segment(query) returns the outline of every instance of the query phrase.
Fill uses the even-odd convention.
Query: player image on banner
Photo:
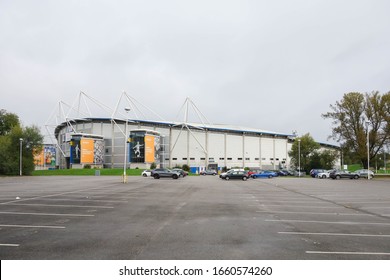
[[[143,135],[132,134],[131,136],[130,149],[130,159],[128,159],[132,162],[143,163],[145,160],[145,140]]]
[[[104,162],[104,140],[100,140],[96,139],[94,141],[94,164],[103,164]]]
[[[154,141],[154,162],[157,164],[161,163],[160,162],[160,154],[162,153],[161,148],[162,150],[162,147],[160,143],[160,136],[157,136],[156,134]]]
[[[75,164],[79,164],[80,163],[81,153],[81,147],[80,149],[81,144],[79,139],[73,139],[70,141],[71,151],[71,163]]]

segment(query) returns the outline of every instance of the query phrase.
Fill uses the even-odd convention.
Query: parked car
[[[276,172],[278,176],[288,176],[289,174],[287,171],[283,170],[276,170],[278,171],[274,171]]]
[[[292,170],[281,170],[285,173],[286,173],[287,176],[294,176],[294,171]]]
[[[163,177],[169,177],[174,179],[178,179],[180,177],[180,173],[168,169],[162,168],[158,168],[160,169],[155,169],[151,171],[151,176],[155,179],[159,179]]]
[[[225,175],[229,172],[239,171],[244,172],[247,174],[247,172],[243,169],[231,169],[226,172],[220,174],[219,177],[221,178],[225,176],[227,176]]]
[[[179,173],[181,177],[184,177],[188,175],[188,172],[184,171],[183,169],[175,168],[173,169],[172,170],[172,171],[177,172]]]
[[[246,181],[248,179],[248,175],[247,172],[239,170],[240,171],[233,170],[229,170],[229,171],[220,175],[220,178],[223,179],[227,180],[234,179],[240,179]]]
[[[262,170],[258,169],[252,169],[247,172],[247,173],[250,178],[252,174],[255,174],[260,172]]]
[[[316,179],[317,178],[321,179],[330,178],[330,173],[334,170],[326,170],[328,171],[320,172],[316,175]]]
[[[368,172],[368,169],[361,169],[354,172],[358,174],[359,174],[360,177],[364,177],[367,178],[368,176],[368,174],[370,174],[370,178],[374,178],[375,174],[374,172],[370,170]]]
[[[149,169],[145,170],[140,174],[144,177],[148,177],[151,176],[151,170],[147,170]]]
[[[330,172],[330,178],[335,179],[347,178],[352,179],[358,179],[360,178],[359,174],[345,170],[332,170],[334,171]]]
[[[293,174],[295,174],[292,176],[301,177],[305,177],[306,176],[306,172],[301,170],[301,171],[296,170]]]
[[[310,176],[314,178],[317,177],[317,174],[320,173],[326,172],[328,170],[322,169],[311,169],[310,172]]]
[[[203,175],[213,175],[213,176],[217,175],[217,171],[212,169],[207,169],[202,171],[198,174]]]
[[[251,176],[253,179],[258,178],[272,178],[277,176],[277,173],[272,171],[260,171],[259,173],[253,174]]]

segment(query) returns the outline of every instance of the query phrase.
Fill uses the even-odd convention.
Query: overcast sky
[[[0,108],[18,114],[24,125],[45,125],[60,100],[72,104],[81,91],[111,107],[115,106],[123,90],[140,102],[154,110],[166,120],[176,120],[181,107],[188,96],[211,123],[238,125],[289,134],[295,129],[300,136],[309,132],[318,142],[333,142],[326,139],[331,133],[330,121],[322,119],[321,114],[329,111],[329,106],[342,98],[344,93],[355,91],[364,93],[377,90],[383,93],[390,91],[390,1],[372,0],[304,0],[170,1],[125,0],[57,1],[0,0]]]

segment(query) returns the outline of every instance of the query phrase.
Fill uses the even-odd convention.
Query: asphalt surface
[[[390,181],[377,179],[371,180],[338,180],[295,178],[254,179],[246,181],[224,181],[215,176],[186,177],[177,180],[129,177],[127,184],[122,184],[120,177],[22,177],[0,178],[0,260],[54,259],[145,260],[228,260],[265,259],[269,260],[340,259],[362,259],[367,260],[390,259]]]

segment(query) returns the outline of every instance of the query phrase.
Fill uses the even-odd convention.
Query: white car
[[[321,179],[330,178],[330,172],[333,170],[326,170],[328,171],[318,173],[316,176],[317,178]]]
[[[145,170],[140,174],[144,177],[150,177],[151,175],[151,170]]]

